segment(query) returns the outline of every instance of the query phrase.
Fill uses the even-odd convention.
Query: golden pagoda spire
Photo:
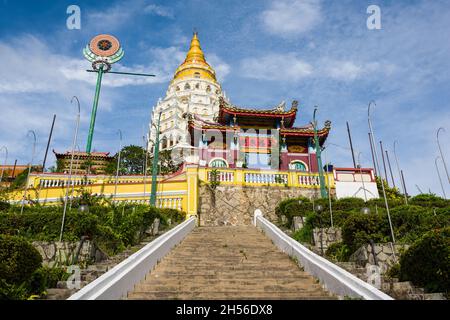
[[[178,67],[175,73],[173,80],[179,79],[190,78],[201,78],[211,80],[216,82],[215,72],[210,65],[206,62],[203,51],[202,51],[198,37],[198,33],[194,32],[192,39],[191,38],[190,48],[183,63]]]

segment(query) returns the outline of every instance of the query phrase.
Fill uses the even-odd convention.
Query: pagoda
[[[232,105],[223,92],[213,68],[207,63],[199,42],[198,33],[194,32],[185,60],[176,70],[170,83],[164,99],[160,99],[152,111],[152,120],[149,126],[149,141],[148,148],[152,154],[156,137],[157,120],[160,114],[160,150],[171,150],[173,159],[179,162],[197,164],[202,167],[215,167],[293,170],[315,173],[319,171],[314,144],[314,128],[312,123],[294,128],[299,103],[295,100],[288,111],[285,101],[272,108],[243,108]],[[325,141],[332,125],[328,120],[323,127],[317,130],[320,147]]]

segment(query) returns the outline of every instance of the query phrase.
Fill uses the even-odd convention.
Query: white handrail
[[[326,289],[335,294],[342,296],[347,296],[357,298],[362,298],[368,300],[393,300],[393,298],[367,283],[350,273],[311,251],[290,237],[269,221],[264,218],[261,211],[257,208],[254,215],[254,225],[262,230],[273,242],[278,248],[292,257],[295,257],[304,268],[304,270],[320,280]]]
[[[126,296],[129,291],[133,290],[135,285],[145,278],[146,274],[176,245],[181,242],[184,238],[196,226],[196,217],[191,217],[185,221],[148,244],[140,250],[129,257],[95,280],[87,285],[67,299],[70,300],[115,300]]]

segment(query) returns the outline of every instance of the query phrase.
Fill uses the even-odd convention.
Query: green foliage
[[[213,190],[217,188],[216,187],[220,185],[219,175],[219,171],[216,169],[214,169],[210,171],[210,178],[209,176],[210,183],[209,181],[210,186]]]
[[[35,240],[51,241],[59,238],[62,218],[62,209],[53,207],[45,207],[41,208],[37,211],[30,207],[26,207],[23,214],[17,213],[4,213],[0,214],[0,233],[4,234],[21,236]],[[99,222],[97,216],[87,213],[81,213],[75,210],[67,211],[65,224],[64,235],[64,240],[79,240],[81,236],[93,237],[98,231],[97,227]]]
[[[121,150],[119,170],[120,174],[142,174],[145,158],[145,150],[143,147],[134,145],[124,146]],[[114,157],[114,161],[112,161],[106,170],[108,174],[114,174],[116,173],[118,153]]]
[[[352,253],[352,252],[348,246],[342,242],[338,242],[330,245],[325,252],[326,256],[330,257],[331,259],[339,262],[344,261],[348,261],[349,258]]]
[[[29,294],[33,294],[40,295],[48,288],[52,288],[56,287],[58,281],[67,280],[69,275],[63,268],[53,268],[42,266],[35,271],[27,282],[27,290]]]
[[[409,204],[414,205],[431,208],[438,208],[449,207],[450,205],[450,201],[442,198],[435,195],[429,194],[419,194],[409,200]]]
[[[159,152],[159,156],[160,172],[162,174],[168,174],[173,173],[177,171],[179,167],[179,165],[175,164],[171,156],[171,150],[163,150]]]
[[[28,169],[25,170],[17,175],[13,181],[10,186],[10,189],[13,190],[17,189],[22,188],[25,186],[28,176]],[[31,172],[40,171],[41,169],[40,167],[36,166],[32,166],[31,168]]]
[[[420,239],[413,244],[401,257],[400,262],[400,280],[405,281],[407,280],[418,286],[425,288],[428,292],[444,292],[448,294],[450,289],[450,227],[434,230],[427,233]]]
[[[29,295],[28,292],[27,287],[25,282],[19,285],[13,284],[8,283],[8,282],[1,278],[0,279],[0,300],[23,300],[27,299]]]
[[[0,201],[0,211],[7,211],[11,206],[8,202],[4,201]]]
[[[29,279],[35,270],[41,266],[42,259],[38,251],[23,238],[4,235],[0,235],[0,275],[2,279],[9,283],[16,284],[20,284]]]
[[[381,181],[383,181],[384,188],[386,193],[386,198],[390,200],[400,200],[404,197],[396,187],[389,187],[386,181],[386,180],[379,178],[381,177],[376,177],[376,180],[378,191],[381,197],[382,195],[383,197],[383,192],[382,188]]]
[[[375,242],[385,242],[390,241],[388,235],[389,235],[384,216],[373,214],[368,215],[360,213],[354,213],[347,218],[344,223],[342,229],[343,244],[347,245],[352,253],[357,250],[360,246],[368,243],[371,239]]]
[[[365,204],[364,200],[360,198],[355,198],[350,197],[346,198],[342,198],[338,200],[333,203],[333,210],[360,210],[363,206],[364,208]]]
[[[313,241],[313,230],[310,225],[305,225],[304,227],[296,231],[292,236],[296,241],[303,243],[310,243],[310,245]]]

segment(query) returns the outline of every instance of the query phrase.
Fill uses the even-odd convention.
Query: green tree
[[[399,190],[397,187],[393,188],[389,187],[386,181],[386,180],[379,178],[381,177],[376,177],[376,181],[378,190],[381,198],[383,196],[383,192],[381,182],[382,180],[385,189],[386,195],[387,198],[391,200],[402,200],[404,196],[403,195]]]
[[[119,172],[122,174],[143,174],[143,167],[145,159],[145,151],[143,147],[134,145],[124,146],[121,150]],[[114,161],[111,162],[107,167],[105,171],[109,174],[115,174],[117,166],[118,152],[114,157]],[[147,163],[147,171],[149,171],[149,167]]]

